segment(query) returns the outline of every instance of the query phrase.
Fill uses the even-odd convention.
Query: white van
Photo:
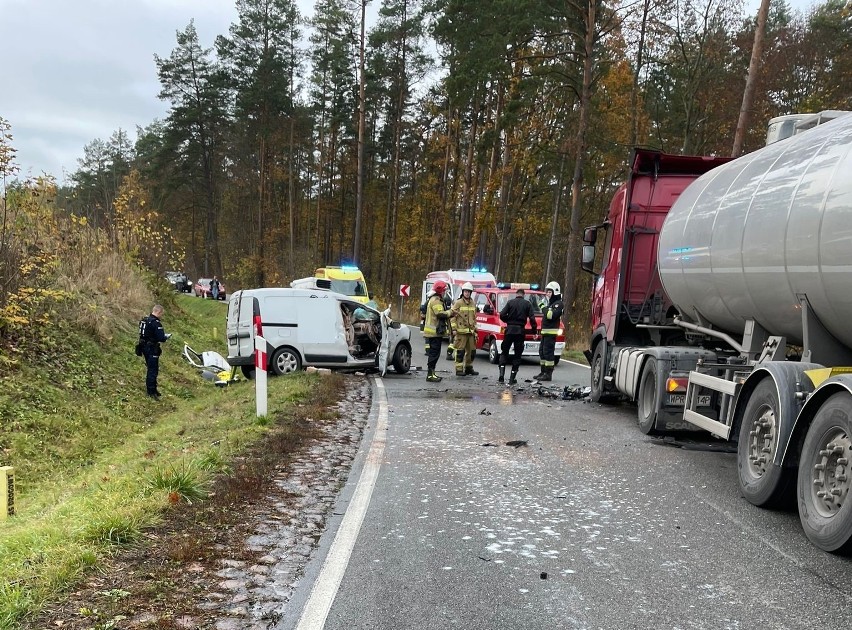
[[[228,347],[228,364],[241,367],[246,377],[254,370],[255,336],[260,330],[267,341],[269,371],[276,374],[295,372],[306,366],[362,369],[377,366],[383,375],[390,364],[398,374],[409,372],[411,361],[410,328],[390,319],[387,311],[382,313],[343,295],[320,289],[263,288],[237,291],[229,299],[226,331]]]

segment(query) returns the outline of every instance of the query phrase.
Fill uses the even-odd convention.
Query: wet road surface
[[[441,360],[443,383],[426,383],[424,370],[407,376],[390,375],[375,383],[371,416],[356,462],[318,549],[300,581],[279,628],[379,629],[426,628],[508,629],[513,628],[781,628],[845,627],[852,612],[852,562],[817,551],[805,538],[795,513],[755,509],[737,494],[735,457],[726,446],[699,435],[676,440],[649,439],[636,428],[635,408],[547,398],[524,380],[539,371],[533,361],[522,366],[520,386],[510,389],[496,385],[496,371],[479,352],[475,365],[480,377],[456,378],[450,361]],[[555,369],[554,394],[566,385],[587,384],[588,370],[563,362]],[[418,338],[413,363],[426,364]]]

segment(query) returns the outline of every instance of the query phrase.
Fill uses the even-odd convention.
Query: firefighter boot
[[[516,378],[518,369],[512,369],[509,380],[508,384],[511,385],[515,385],[517,382]]]
[[[427,382],[433,382],[437,383],[442,381],[442,377],[436,375],[434,371],[435,370],[429,370],[426,378]]]
[[[464,367],[464,358],[465,352],[459,349],[456,353],[455,370],[456,376],[459,377],[465,376],[466,374]]]
[[[543,380],[546,374],[546,368],[542,363],[540,372],[533,377],[533,380]]]
[[[542,368],[542,374],[537,379],[541,381],[552,381],[552,377],[553,367],[551,366],[547,366]]]
[[[465,375],[478,376],[479,372],[474,370],[472,365],[469,365],[465,367],[465,372],[464,370]]]
[[[499,366],[499,374],[497,382],[501,384],[505,382],[505,367],[506,366],[503,365]]]

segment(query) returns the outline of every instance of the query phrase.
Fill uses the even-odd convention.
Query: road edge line
[[[388,405],[385,387],[381,377],[375,377],[378,393],[379,411],[373,438],[356,487],[343,518],[296,626],[297,630],[322,630],[344,575],[372,495],[381,465],[386,442],[388,419]]]

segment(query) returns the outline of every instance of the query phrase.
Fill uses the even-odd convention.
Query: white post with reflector
[[[255,338],[255,368],[256,396],[256,412],[258,417],[265,417],[268,412],[267,399],[268,401],[267,388],[267,343],[264,337],[257,335]]]

